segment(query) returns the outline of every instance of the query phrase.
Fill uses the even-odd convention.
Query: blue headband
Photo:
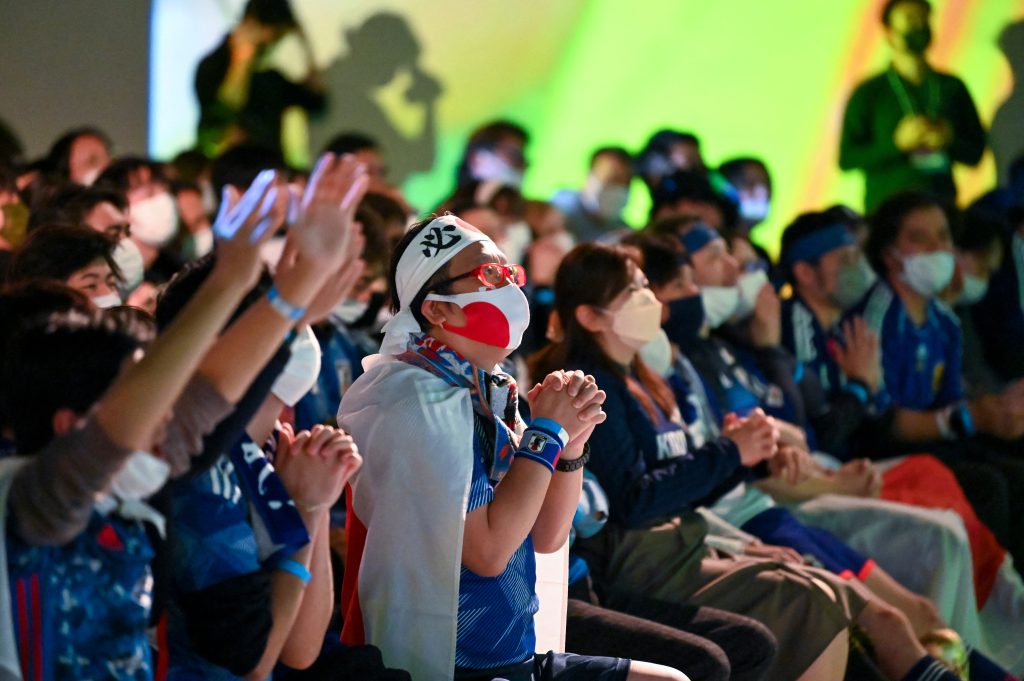
[[[697,223],[679,237],[685,248],[688,254],[693,255],[714,240],[721,238],[719,233],[703,223]]]
[[[791,265],[801,261],[812,262],[817,261],[820,257],[833,250],[856,243],[854,236],[846,224],[835,224],[807,235],[799,239],[786,250],[785,257],[786,264]]]

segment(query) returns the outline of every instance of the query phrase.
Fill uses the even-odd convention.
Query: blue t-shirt
[[[321,369],[317,381],[311,389],[295,406],[295,423],[296,431],[307,430],[318,424],[335,425],[337,412],[342,396],[355,379],[363,373],[361,362],[367,353],[347,329],[342,325],[336,324],[326,333],[318,332],[322,354]]]
[[[7,532],[6,544],[13,622],[3,626],[13,626],[25,679],[44,681],[114,678],[135,681],[151,680],[153,673],[150,647],[146,633],[152,602],[152,575],[149,567],[153,550],[142,523],[123,519],[113,514],[106,516],[94,511],[84,531],[64,546],[32,546],[22,541],[15,532]]]
[[[816,375],[826,395],[834,395],[841,390],[848,389],[859,397],[868,397],[848,386],[846,377],[828,349],[831,342],[842,343],[841,323],[829,329],[823,328],[813,312],[798,295],[794,294],[792,298],[782,303],[782,343],[794,356],[804,372]],[[876,413],[884,412],[888,407],[888,394],[883,390],[879,390],[875,395],[868,407]]]
[[[536,574],[535,556],[532,538],[529,534],[513,555],[504,571],[496,577],[481,577],[463,566],[460,574],[459,603],[457,619],[456,667],[471,669],[493,668],[522,662],[533,655],[535,647],[535,635],[533,618],[539,608],[539,600],[535,592]],[[474,458],[467,513],[493,501],[495,484],[489,477],[484,462],[481,438],[474,436]]]
[[[873,331],[878,334],[881,344],[884,391],[895,406],[915,410],[928,410],[943,407],[963,399],[961,374],[962,356],[962,343],[959,322],[955,314],[945,305],[933,299],[928,302],[925,321],[919,326],[912,321],[898,295],[884,282],[879,281],[869,292],[865,299],[849,312],[848,316],[862,316]]]

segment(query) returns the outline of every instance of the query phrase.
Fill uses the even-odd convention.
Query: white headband
[[[398,262],[396,273],[396,290],[400,305],[399,311],[383,328],[385,334],[380,351],[383,356],[396,355],[405,351],[409,335],[423,331],[412,310],[413,300],[430,278],[458,253],[474,243],[491,241],[487,236],[453,215],[447,215],[431,221],[408,246]]]

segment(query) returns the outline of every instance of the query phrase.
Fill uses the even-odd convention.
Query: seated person
[[[49,226],[33,231],[17,251],[11,264],[8,281],[14,283],[42,279],[52,279],[63,283],[87,296],[96,308],[107,308],[121,305],[122,301],[118,288],[121,274],[114,257],[117,250],[117,241],[88,227],[67,225],[63,226]]]
[[[629,229],[629,225],[623,220],[622,214],[628,202],[632,171],[632,158],[626,150],[620,147],[601,147],[592,153],[588,174],[583,188],[578,191],[563,190],[554,195],[551,201],[565,216],[566,227],[577,242],[598,240]]]
[[[867,631],[887,678],[900,678],[935,665],[915,639],[906,618],[858,584],[797,563],[714,558],[703,544],[708,525],[692,510],[742,466],[753,466],[776,455],[778,432],[772,420],[759,411],[729,423],[724,435],[692,451],[684,423],[670,386],[638,357],[638,350],[658,335],[662,307],[648,287],[645,276],[622,249],[584,243],[572,251],[560,267],[555,286],[560,339],[532,359],[532,370],[538,375],[548,366],[564,362],[595,373],[607,384],[608,419],[596,427],[590,468],[609,496],[609,525],[601,535],[579,545],[612,604],[640,596],[679,603],[717,607],[758,619],[775,633],[786,668],[772,671],[783,678],[798,678],[803,674],[842,674],[847,653],[845,628],[855,620]],[[837,602],[812,583],[823,579]],[[788,617],[777,605],[785,601]]]
[[[381,648],[387,664],[408,669],[415,678],[506,679],[515,681],[546,678],[683,679],[676,670],[631,660],[552,653],[535,655],[534,615],[538,608],[534,552],[554,552],[565,544],[580,495],[585,446],[602,413],[603,392],[583,373],[554,372],[529,392],[532,420],[528,427],[518,413],[518,390],[512,377],[496,368],[518,345],[529,322],[522,267],[509,264],[494,242],[471,225],[451,215],[415,224],[394,252],[389,274],[395,317],[388,323],[381,353],[365,360],[366,371],[343,396],[337,422],[359,441],[365,463],[348,496],[348,556],[342,598],[345,621],[342,640],[350,645],[369,643]],[[427,456],[416,455],[426,442],[436,443]]]

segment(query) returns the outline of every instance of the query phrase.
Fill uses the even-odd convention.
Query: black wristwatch
[[[578,458],[573,460],[565,460],[559,459],[555,466],[555,471],[566,472],[572,472],[584,467],[589,460],[590,454],[590,447],[589,442],[584,444],[582,455]]]

